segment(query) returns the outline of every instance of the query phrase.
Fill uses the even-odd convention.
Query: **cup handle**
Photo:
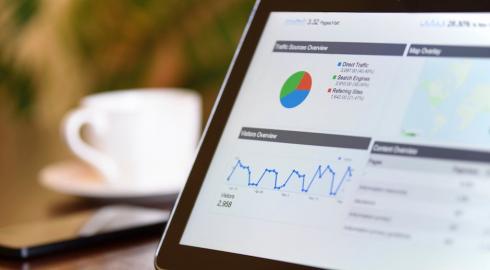
[[[107,119],[101,114],[86,108],[79,108],[68,113],[63,122],[62,128],[62,132],[69,148],[74,154],[94,167],[103,175],[108,182],[115,182],[118,178],[118,170],[116,162],[93,147],[84,141],[81,136],[81,128],[85,125],[89,125],[93,128],[95,132],[100,134],[104,132],[107,127]]]

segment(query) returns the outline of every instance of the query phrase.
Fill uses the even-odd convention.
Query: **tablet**
[[[486,1],[361,1],[265,0],[258,3],[223,87],[202,141],[194,165],[158,251],[155,265],[159,269],[303,269],[314,268],[348,270],[423,270],[490,269],[490,3]]]

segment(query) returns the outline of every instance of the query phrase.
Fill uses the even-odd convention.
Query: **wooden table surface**
[[[128,269],[136,270],[153,269],[153,258],[158,242],[158,237],[144,237],[146,238],[134,240],[117,242],[117,244],[105,244],[93,248],[67,252],[62,254],[58,254],[53,256],[48,256],[28,261],[0,260],[0,269],[57,269],[61,270],[66,269],[82,269],[86,270],[99,269],[119,269],[123,270]]]
[[[26,261],[3,258],[0,257],[0,269],[60,269],[58,270],[68,269],[153,269],[153,259],[160,235],[158,234],[151,236],[145,236],[138,238],[122,239],[114,242],[106,243],[92,247],[79,249],[32,259]],[[41,187],[37,187],[38,195],[29,200],[16,200],[16,208],[19,210],[17,215],[12,214],[5,219],[1,219],[0,225],[13,224],[17,221],[22,224],[28,220],[35,221],[85,210],[99,208],[102,204],[95,204],[87,201],[58,194],[45,190]],[[0,215],[4,206],[8,205],[13,208],[13,204],[5,204],[0,195]],[[162,210],[168,208],[168,205],[160,205]],[[30,212],[35,210],[35,214]],[[28,215],[31,213],[32,218]],[[3,209],[6,212],[11,212]],[[7,216],[3,214],[2,217]]]
[[[75,159],[67,148],[59,134],[58,125],[49,129],[23,119],[12,118],[0,109],[0,227],[26,223],[43,220],[91,209],[96,209],[105,205],[48,190],[39,184],[39,171],[49,165],[56,162]],[[123,239],[93,248],[61,253],[30,260],[25,262],[5,259],[0,258],[0,269],[98,269],[153,269],[153,257],[160,235],[138,239]],[[151,206],[163,209],[171,208],[169,203],[153,203]]]
[[[40,186],[37,177],[38,170],[32,169],[11,168],[11,171],[0,171],[0,227],[26,223],[33,221],[39,221],[82,211],[99,208],[111,204],[91,201],[57,193]],[[161,234],[138,238],[122,239],[115,242],[108,243],[89,248],[80,249],[36,258],[26,261],[8,259],[0,257],[0,269],[60,269],[91,269],[153,269],[153,257]],[[144,205],[162,209],[170,209],[171,203],[160,202]]]

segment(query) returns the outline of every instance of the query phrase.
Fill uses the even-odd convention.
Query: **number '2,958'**
[[[218,202],[216,206],[219,207],[230,208],[232,205],[232,201],[228,200],[218,200]]]

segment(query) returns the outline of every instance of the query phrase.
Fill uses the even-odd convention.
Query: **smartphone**
[[[15,225],[0,228],[0,256],[24,259],[56,252],[83,247],[103,242],[127,237],[162,233],[169,216],[169,212],[164,210],[142,207],[119,205],[113,205],[91,210],[83,211],[42,221]]]

